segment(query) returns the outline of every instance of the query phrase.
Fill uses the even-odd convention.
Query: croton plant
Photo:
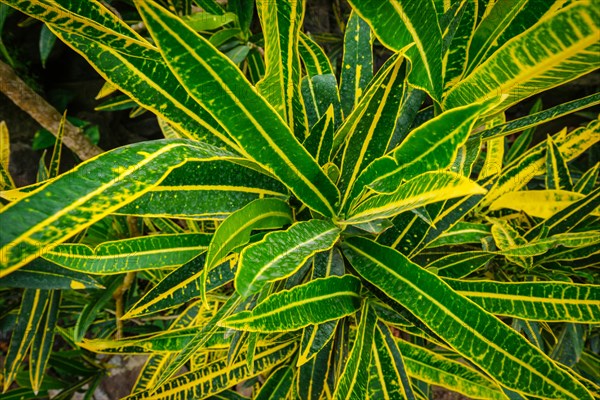
[[[128,399],[411,399],[432,398],[432,386],[441,386],[474,399],[591,399],[599,396],[600,304],[600,193],[596,144],[600,138],[600,119],[587,109],[600,103],[599,92],[545,109],[539,100],[519,118],[505,111],[527,99],[596,70],[600,56],[600,0],[348,0],[341,57],[332,57],[302,25],[307,6],[303,0],[156,1],[0,0],[6,5],[43,22],[53,34],[84,57],[107,82],[102,92],[155,114],[166,138],[123,146],[87,160],[59,175],[60,139],[49,166],[41,163],[40,183],[15,189],[8,171],[8,130],[2,126],[0,282],[2,297],[17,296],[22,300],[3,312],[2,326],[12,333],[4,360],[3,379],[6,398],[35,398],[54,393],[65,399],[78,390],[90,397],[109,365],[106,354],[147,356]],[[581,125],[547,132],[539,125],[577,111]],[[374,46],[389,59],[374,69]]]

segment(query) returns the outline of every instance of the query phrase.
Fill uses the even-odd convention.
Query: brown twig
[[[58,131],[62,115],[18,77],[12,68],[0,60],[0,91],[13,101],[16,105],[26,112],[42,126],[56,136]],[[84,136],[80,129],[66,121],[63,142],[66,146],[76,154],[80,159],[85,160],[93,157],[104,152],[100,148],[91,143],[88,138]]]

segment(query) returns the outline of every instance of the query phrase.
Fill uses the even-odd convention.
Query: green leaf
[[[371,368],[371,375],[368,386],[370,398],[386,399],[415,399],[415,397],[405,367],[405,363],[399,350],[387,326],[378,324],[374,334],[374,339],[372,345]]]
[[[227,157],[229,153],[201,143],[194,143],[184,140],[158,140],[158,141],[134,144],[102,154],[81,164],[75,169],[51,181],[2,209],[0,215],[6,227],[0,240],[0,276],[3,276],[19,267],[102,218],[127,203],[132,201],[161,181],[171,169],[184,163],[189,159],[211,159]],[[77,187],[78,191],[73,191],[72,187]]]
[[[46,368],[53,348],[55,328],[57,323],[61,298],[61,292],[56,290],[48,291],[47,306],[37,329],[31,346],[29,371],[31,387],[36,393],[40,391],[43,379],[47,372]]]
[[[56,36],[48,29],[46,25],[43,25],[40,34],[39,45],[40,57],[43,67],[45,68],[47,60],[53,48],[56,41]]]
[[[372,46],[374,37],[368,24],[354,11],[352,11],[346,25],[344,36],[344,49],[341,69],[340,88],[340,94],[343,112],[345,116],[349,116],[351,112],[358,103],[367,85],[373,77],[373,51]]]
[[[431,0],[416,2],[408,0],[396,0],[389,2],[383,2],[376,0],[349,0],[354,9],[370,25],[378,39],[388,48],[397,51],[414,42],[414,47],[407,52],[407,57],[411,60],[412,70],[408,81],[416,87],[427,91],[438,102],[441,96],[443,80],[442,67],[442,35],[438,21],[436,10]]]
[[[182,18],[188,26],[198,32],[205,31],[214,30],[236,20],[236,14],[230,12],[219,15],[211,14],[207,12],[198,12],[191,15]]]
[[[436,352],[400,339],[396,339],[396,343],[402,354],[405,360],[408,373],[414,378],[432,384],[444,387],[450,390],[461,393],[472,398],[479,398],[505,400],[507,398],[497,384],[489,379],[473,368],[468,366],[461,362],[450,359],[441,355]]]
[[[494,314],[515,317],[528,320],[596,323],[600,322],[600,290],[599,286],[553,282],[539,282],[507,283],[499,282],[444,279],[457,293],[468,298],[479,305],[487,311]]]
[[[444,113],[413,130],[394,151],[376,160],[363,171],[357,182],[356,186],[366,185],[378,192],[390,193],[396,190],[402,180],[408,180],[427,171],[441,170],[449,166],[456,158],[459,147],[464,144],[478,117],[492,106],[495,101],[491,100],[484,103],[471,105]]]
[[[462,5],[453,21],[457,26],[444,57],[445,68],[444,73],[444,90],[448,90],[458,83],[462,77],[467,66],[467,50],[476,27],[477,14],[478,8],[484,6],[476,1],[465,1]]]
[[[178,267],[186,263],[207,249],[212,235],[199,233],[191,233],[189,234],[157,235],[106,242],[99,245],[93,249],[84,244],[65,244],[59,245],[46,252],[42,257],[66,268],[77,271],[100,275],[114,274],[156,268]]]
[[[388,296],[406,308],[449,344],[458,352],[481,368],[500,383],[508,388],[536,396],[554,398],[591,399],[589,392],[573,377],[551,361],[539,350],[495,317],[485,312],[478,306],[452,290],[439,278],[410,261],[399,252],[364,238],[354,237],[344,241],[344,252],[357,272],[364,278]]]
[[[277,197],[284,198],[288,197],[287,189],[279,182],[273,178],[255,170],[256,166],[233,162],[226,160],[212,160],[208,162],[196,161],[189,162],[175,169],[157,186],[151,189],[142,196],[121,208],[116,212],[120,214],[167,217],[215,219],[222,219],[254,200],[265,197]]]
[[[104,287],[89,275],[69,270],[38,257],[23,267],[0,279],[0,287],[8,287],[49,290],[54,289],[100,289]]]
[[[201,279],[204,275],[205,254],[202,254],[172,272],[159,282],[156,286],[151,289],[136,303],[131,308],[121,319],[126,319],[136,317],[140,317],[170,308],[176,307],[201,296],[201,286],[203,282]],[[235,274],[235,261],[227,259],[222,263],[209,271],[204,282],[205,286],[205,291],[209,292],[233,281]]]
[[[296,381],[296,386],[297,394],[300,400],[320,400],[325,392],[326,389],[328,376],[332,373],[333,367],[332,363],[334,346],[333,341],[329,341],[325,346],[315,354],[316,355],[299,367],[298,375]]]
[[[427,265],[427,268],[441,277],[460,278],[464,277],[485,266],[496,255],[485,252],[474,251],[470,252],[466,251],[464,252],[448,254],[435,260]]]
[[[317,122],[325,116],[330,107],[334,107],[332,111],[334,116],[335,126],[338,126],[342,121],[340,100],[335,75],[331,74],[324,75],[306,76],[302,79],[301,90],[306,110],[308,125],[311,129],[317,124]]]
[[[573,186],[571,176],[566,161],[560,152],[560,150],[549,135],[547,142],[546,161],[546,189],[551,190],[562,190],[571,191]]]
[[[309,135],[303,143],[303,146],[310,152],[320,165],[325,165],[330,159],[334,133],[334,109],[332,105],[330,105],[326,112],[313,126]]]
[[[283,121],[262,97],[258,95],[236,66],[223,56],[203,38],[188,28],[178,19],[161,8],[144,1],[138,1],[138,8],[171,69],[177,75],[191,95],[216,117],[244,151],[244,154],[252,158],[280,179],[302,201],[311,208],[327,216],[335,215],[333,206],[338,200],[339,195],[334,185],[325,175],[316,162],[294,137]],[[195,65],[193,75],[189,71],[189,65]],[[190,47],[189,43],[193,43],[195,47]]]
[[[11,385],[21,365],[26,358],[26,354],[34,339],[37,329],[41,324],[51,291],[27,289],[23,291],[21,304],[4,363],[3,372],[4,380],[3,392],[7,391]]]
[[[361,299],[359,294],[360,288],[360,280],[350,275],[339,277],[335,276],[317,279],[302,285],[270,295],[251,311],[243,311],[233,315],[220,322],[220,325],[240,330],[268,332],[290,331],[305,327],[311,324],[317,324],[338,319],[353,313],[360,307]]]
[[[334,72],[328,57],[324,51],[311,37],[301,31],[298,40],[298,51],[306,69],[307,75],[311,77],[317,75],[321,75],[334,74]]]
[[[232,11],[236,16],[237,14],[238,25],[243,32],[247,35],[251,34],[250,33],[249,29],[252,22],[253,13],[254,9],[254,0],[232,0],[228,2],[228,9]]]
[[[366,222],[393,216],[405,211],[417,208],[432,203],[463,196],[486,193],[484,189],[466,178],[449,172],[429,172],[417,176],[398,188],[394,193],[377,195],[366,200],[349,213],[348,218],[342,223],[351,224]]]
[[[525,152],[531,143],[535,129],[535,127],[531,127],[524,130],[519,135],[511,146],[506,157],[506,163],[510,164],[513,161],[523,153]],[[538,98],[530,110],[529,115],[534,115],[542,110],[542,103],[541,98]]]
[[[254,201],[243,208],[231,214],[217,229],[211,240],[207,253],[206,259],[205,272],[202,278],[203,283],[207,273],[211,270],[230,252],[234,249],[249,242],[251,231],[261,229],[274,229],[293,222],[291,210],[288,204],[278,199],[260,199]]]
[[[268,233],[263,240],[245,248],[241,253],[235,280],[235,286],[238,293],[245,297],[258,292],[266,283],[290,276],[302,266],[311,256],[317,252],[330,249],[339,237],[340,230],[329,221],[321,220],[311,220],[294,223],[288,230]]]
[[[304,0],[281,0],[274,2],[267,0],[257,0],[257,8],[263,29],[266,67],[265,76],[257,85],[258,91],[273,107],[286,122],[298,140],[304,140],[308,134],[306,117],[304,112],[299,90],[300,78],[300,60],[298,50],[298,39],[304,16]]]
[[[369,368],[374,333],[376,326],[377,319],[374,311],[367,301],[365,302],[362,311],[353,346],[347,361],[337,383],[336,389],[332,397],[335,399],[366,399]]]
[[[584,173],[574,186],[573,190],[579,193],[586,195],[590,193],[594,189],[600,170],[600,163],[596,163],[594,166]]]
[[[354,185],[360,173],[374,160],[384,155],[390,143],[401,108],[405,90],[405,70],[407,66],[400,52],[395,59],[382,68],[386,68],[381,81],[365,94],[364,98],[355,110],[361,113],[356,119],[352,114],[350,126],[346,125],[341,129],[350,129],[350,133],[346,137],[341,157],[341,174],[337,184],[343,194],[342,210],[349,208],[351,200],[362,191],[363,187]]]
[[[444,108],[448,109],[468,104],[503,93],[508,95],[498,107],[499,111],[525,98],[576,78],[597,69],[597,54],[600,46],[597,37],[600,30],[600,16],[598,8],[594,6],[592,1],[581,1],[558,10],[551,18],[544,18],[530,29],[507,42],[478,67],[467,77],[449,91],[443,103]]]
[[[289,393],[292,387],[294,380],[294,369],[289,365],[287,366],[283,366],[271,373],[261,388],[260,392],[257,393],[255,399],[258,400],[283,399],[289,398]]]
[[[288,342],[259,349],[254,360],[253,368],[248,368],[246,364],[245,355],[241,355],[231,366],[227,366],[225,359],[218,359],[190,372],[174,377],[163,385],[140,392],[134,394],[124,398],[124,400],[134,400],[149,399],[164,400],[174,398],[204,398],[222,391],[239,383],[266,372],[283,363],[292,355],[296,347],[295,343]]]

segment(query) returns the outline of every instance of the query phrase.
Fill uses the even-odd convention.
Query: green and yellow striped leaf
[[[432,384],[437,385],[473,398],[506,400],[507,396],[502,391],[497,384],[474,369],[462,363],[443,356],[433,351],[401,339],[396,339],[396,342],[406,362],[406,368],[410,376],[419,380]]]
[[[308,76],[313,77],[311,76],[321,75],[334,74],[330,61],[325,52],[311,37],[301,31],[298,38],[298,50],[305,67]]]
[[[513,191],[502,195],[491,204],[489,210],[509,209],[524,212],[531,216],[547,219],[578,201],[584,199],[585,195],[579,193],[562,190],[554,189],[550,190]],[[598,210],[594,213],[598,214],[600,210]]]
[[[7,287],[50,290],[53,289],[103,289],[102,285],[88,274],[78,272],[63,268],[42,258],[36,258],[23,267],[0,279],[0,287]]]
[[[550,249],[560,245],[570,248],[574,248],[586,246],[593,244],[600,243],[600,231],[591,231],[587,232],[583,232],[558,234],[549,237],[532,241],[528,243],[514,243],[510,246],[502,249],[499,253],[508,257],[526,257],[540,255],[545,253]]]
[[[295,371],[291,365],[283,366],[271,373],[261,388],[260,392],[257,393],[255,399],[258,400],[283,399],[289,398],[289,392],[291,391],[294,380]]]
[[[555,3],[549,1],[545,2],[533,0],[518,0],[509,2],[498,2],[493,4],[490,10],[486,10],[483,20],[479,23],[468,46],[468,66],[466,72],[468,74],[485,60],[507,41],[528,29],[539,20]]]
[[[448,172],[427,172],[412,179],[399,187],[394,193],[377,195],[366,200],[349,213],[349,217],[342,223],[347,224],[361,223],[394,216],[404,211],[411,210],[429,204],[453,198],[486,193],[484,189],[472,181],[460,175]]]
[[[467,66],[467,51],[476,28],[476,24],[478,9],[483,6],[479,1],[464,1],[455,18],[460,19],[447,50],[444,55],[444,91],[448,90],[458,83],[462,77]]]
[[[327,220],[315,220],[296,222],[288,230],[268,233],[263,240],[246,247],[241,253],[235,280],[235,286],[238,293],[245,297],[258,292],[267,283],[290,276],[297,270],[314,254],[321,251],[330,249],[339,237],[340,229]]]
[[[397,345],[392,336],[388,327],[382,324],[378,324],[374,334],[374,339],[372,343],[372,350],[370,370],[371,374],[368,384],[369,398],[390,400],[395,399],[415,399],[415,397],[405,367],[405,363]]]
[[[333,341],[329,341],[326,345],[315,354],[316,355],[299,367],[296,383],[296,389],[299,399],[304,400],[320,400],[327,393],[327,380],[333,369],[331,362],[334,348]]]
[[[174,170],[157,186],[151,189],[139,198],[119,209],[116,213],[122,214],[144,216],[180,218],[222,219],[254,200],[265,197],[288,198],[287,188],[273,178],[244,165],[224,160],[214,160],[209,162],[189,162]]]
[[[371,354],[373,339],[376,327],[377,319],[375,312],[368,302],[365,302],[362,308],[360,320],[356,333],[355,339],[347,361],[340,376],[334,393],[332,398],[337,400],[344,399],[362,399],[366,398],[369,375],[369,366],[371,359]]]
[[[23,292],[21,303],[15,325],[4,361],[3,370],[3,393],[9,389],[19,370],[34,339],[37,329],[41,326],[44,315],[49,299],[51,291],[43,290],[26,289]]]
[[[14,182],[9,172],[10,150],[10,142],[8,129],[5,121],[0,121],[0,190],[10,190],[15,188]]]
[[[516,159],[504,169],[501,175],[489,190],[487,194],[480,203],[480,207],[488,206],[501,196],[507,193],[517,191],[527,185],[534,176],[543,174],[545,170],[545,152],[546,144],[542,142],[528,151],[520,157]],[[562,132],[554,136],[553,139],[563,157],[567,162],[573,160],[599,141],[600,141],[600,119],[596,119],[584,127],[579,128],[565,135]]]
[[[433,1],[429,0],[417,2],[406,0],[395,0],[382,2],[378,0],[350,0],[349,2],[357,13],[370,25],[378,39],[388,48],[397,51],[414,42],[414,47],[407,52],[407,57],[411,60],[412,68],[408,81],[415,87],[426,90],[434,100],[440,101],[443,83],[442,60],[442,34]]]
[[[319,120],[323,118],[327,113],[330,107],[333,107],[334,126],[338,126],[342,121],[340,101],[335,75],[330,74],[324,75],[306,76],[302,79],[301,86],[301,91],[303,98],[306,111],[307,121],[311,131],[315,127]]]
[[[550,360],[547,356],[521,336],[492,315],[487,313],[474,303],[455,292],[437,276],[413,263],[400,253],[365,238],[353,237],[344,241],[344,252],[357,272],[386,295],[405,307],[458,352],[481,368],[500,383],[508,388],[536,396],[550,398],[591,399],[591,395],[576,379]]]
[[[201,279],[201,287],[204,287],[207,274],[228,254],[237,247],[244,245],[250,241],[250,235],[253,230],[276,229],[293,222],[293,218],[291,210],[288,204],[278,199],[261,199],[254,201],[243,208],[233,213],[218,227],[213,236],[207,251],[204,273]],[[204,295],[204,291],[202,291],[201,296],[205,300]]]
[[[449,91],[443,103],[444,108],[448,109],[478,101],[502,93],[507,95],[497,109],[504,109],[527,97],[571,80],[596,69],[600,45],[597,39],[600,29],[600,12],[593,0],[574,3],[553,14],[551,18],[544,18],[530,29],[508,41],[468,76]]]
[[[308,135],[306,118],[299,91],[300,79],[300,59],[298,49],[298,39],[304,16],[304,0],[282,0],[275,2],[267,0],[257,0],[257,10],[263,28],[266,70],[263,78],[257,85],[258,92],[268,101],[282,118],[286,121],[296,138],[302,140]]]
[[[338,191],[316,162],[294,137],[284,122],[268,103],[258,94],[242,74],[239,69],[203,38],[185,26],[183,22],[160,7],[146,1],[137,1],[138,8],[146,24],[157,43],[166,61],[193,97],[215,116],[246,154],[278,178],[306,205],[322,214],[330,217],[335,214],[333,206],[339,199]],[[189,65],[194,65],[194,73],[190,74]]]
[[[163,400],[177,398],[204,398],[222,391],[239,383],[266,372],[283,363],[292,355],[296,347],[294,341],[258,349],[251,369],[246,364],[244,353],[232,365],[227,366],[226,359],[220,359],[205,365],[200,368],[173,378],[162,385],[136,393],[123,399],[126,400],[135,400],[148,399]]]
[[[547,143],[546,158],[546,173],[545,177],[547,190],[561,190],[572,191],[573,185],[569,169],[566,162],[559,149],[550,136],[549,136],[546,142]]]
[[[346,25],[344,36],[344,47],[340,79],[340,94],[343,113],[347,118],[358,103],[367,85],[373,77],[373,51],[372,46],[374,37],[368,24],[354,11],[352,11]]]
[[[489,226],[484,224],[465,222],[458,222],[458,223],[438,236],[438,237],[427,245],[427,248],[431,248],[449,245],[455,245],[471,243],[480,243],[481,239],[491,235],[491,230]]]
[[[464,277],[485,266],[496,255],[485,252],[473,251],[472,252],[466,251],[464,252],[455,253],[445,255],[427,264],[427,268],[441,277],[460,278]]]
[[[396,190],[402,180],[408,180],[427,171],[440,171],[451,165],[457,156],[458,150],[466,141],[478,117],[492,106],[496,100],[492,100],[479,104],[472,104],[465,107],[444,113],[413,130],[393,152],[376,160],[366,168],[358,179],[357,186],[367,185],[372,189],[381,193],[390,193]]]
[[[317,324],[338,319],[355,312],[360,307],[361,299],[359,294],[360,288],[360,280],[350,275],[346,275],[342,277],[333,276],[314,280],[302,285],[270,295],[251,311],[243,311],[233,315],[220,322],[220,325],[239,330],[266,332],[290,331],[305,327],[311,324]]]
[[[151,289],[126,312],[121,318],[125,319],[144,316],[153,313],[167,309],[176,307],[201,296],[201,288],[202,282],[201,278],[204,274],[205,254],[202,254],[172,272],[159,282],[156,286]],[[225,261],[208,272],[205,281],[205,290],[207,293],[228,283],[234,280],[235,272],[235,259],[226,259]]]
[[[81,164],[77,167],[31,192],[26,196],[2,209],[0,213],[4,226],[0,239],[0,277],[5,275],[16,269],[109,214],[142,195],[161,181],[173,169],[189,160],[230,158],[230,153],[206,144],[192,142],[179,139],[137,143],[102,154]]]
[[[444,279],[457,293],[468,298],[490,313],[529,320],[575,322],[580,323],[600,323],[600,286],[554,282],[540,282],[506,283],[500,282]]]
[[[55,328],[57,323],[61,298],[61,292],[57,290],[52,290],[48,292],[47,305],[39,325],[38,326],[31,346],[29,366],[29,371],[31,387],[36,393],[40,391],[43,380],[47,373],[46,368],[53,348]]]
[[[596,184],[600,170],[600,162],[595,165],[584,173],[574,186],[573,189],[576,192],[581,193],[585,195],[589,194],[594,188]]]
[[[330,159],[333,142],[334,132],[334,108],[331,104],[325,113],[312,127],[309,135],[302,144],[317,161],[321,165],[325,165]]]
[[[99,245],[93,249],[85,244],[61,244],[44,253],[44,258],[61,266],[72,270],[94,274],[104,275],[138,271],[146,269],[178,267],[188,262],[203,252],[207,250],[212,235],[200,233],[191,233],[189,234],[157,235],[106,242]]]
[[[337,184],[343,194],[342,210],[348,209],[352,199],[362,191],[364,187],[354,187],[357,178],[367,165],[385,154],[389,146],[401,108],[405,90],[405,77],[407,65],[401,53],[398,53],[393,60],[389,62],[379,84],[366,94],[356,110],[362,114],[356,119],[352,115],[350,133],[346,137],[341,157],[340,177]]]

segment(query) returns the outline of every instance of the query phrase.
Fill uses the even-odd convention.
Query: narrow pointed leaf
[[[244,297],[256,293],[268,282],[290,276],[306,262],[314,253],[331,248],[339,236],[340,230],[330,222],[321,220],[300,221],[285,231],[271,232],[261,241],[246,247],[241,254],[235,280],[236,290]]]
[[[373,76],[373,52],[372,45],[374,37],[368,24],[354,11],[349,16],[344,35],[344,50],[341,71],[340,94],[344,116],[348,116],[354,108],[362,96],[363,92]]]
[[[325,392],[327,384],[327,377],[331,374],[333,367],[330,363],[332,356],[332,352],[334,348],[333,341],[331,341],[323,348],[310,360],[306,363],[300,366],[296,380],[298,397],[302,400],[320,400]]]
[[[600,170],[600,163],[596,163],[594,166],[584,173],[574,186],[573,190],[579,193],[586,195],[590,193],[594,189]]]
[[[551,361],[548,357],[518,334],[492,315],[485,312],[475,304],[455,292],[439,278],[410,261],[399,252],[363,238],[353,237],[344,242],[346,255],[358,273],[388,296],[405,307],[425,323],[461,354],[477,365],[504,386],[537,396],[553,398],[591,399],[589,392],[573,377]]]
[[[387,47],[393,50],[398,51],[414,41],[415,46],[407,53],[407,57],[411,59],[412,69],[409,81],[416,87],[426,90],[437,101],[441,95],[443,80],[442,75],[442,35],[433,1],[414,2],[409,0],[395,0],[388,2],[383,2],[376,0],[351,0],[350,3],[362,18],[370,25],[378,39]]]
[[[303,145],[318,162],[321,165],[325,165],[330,159],[334,133],[334,110],[332,105],[330,105],[325,114],[312,126],[310,134],[303,143]]]
[[[283,121],[261,96],[257,94],[236,66],[234,65],[203,38],[192,31],[178,19],[160,7],[146,1],[137,1],[138,7],[167,62],[192,96],[211,112],[246,153],[283,182],[301,200],[310,207],[324,215],[333,216],[334,212],[333,206],[337,201],[339,195],[335,187],[316,162],[294,137]],[[194,65],[193,73],[188,67]],[[190,47],[189,42],[195,45]]]
[[[304,0],[282,0],[275,2],[264,0],[257,0],[257,10],[263,27],[266,71],[264,77],[257,85],[258,91],[273,107],[283,118],[294,134],[300,141],[308,135],[307,126],[299,91],[300,77],[300,60],[298,50],[298,39],[304,16]]]
[[[351,352],[337,383],[336,389],[332,397],[334,399],[366,399],[368,379],[368,367],[371,360],[371,353],[374,333],[377,320],[375,312],[366,302],[362,309],[362,313]]]
[[[459,175],[447,172],[430,172],[417,176],[398,188],[394,193],[378,195],[370,198],[351,211],[348,219],[344,222],[348,224],[366,222],[378,219],[391,217],[405,211],[413,209],[432,203],[463,196],[485,193],[485,190],[475,183]]]
[[[29,369],[31,386],[35,392],[39,392],[41,388],[42,382],[47,372],[46,370],[53,346],[55,329],[57,322],[61,297],[61,292],[57,290],[51,290],[48,294],[47,306],[43,317],[40,324],[37,328],[30,352],[30,362]]]
[[[573,204],[577,201],[584,199],[585,195],[576,192],[572,192],[564,190],[556,190],[551,190],[514,191],[504,194],[494,201],[490,206],[490,210],[497,210],[506,208],[518,211],[522,211],[531,216],[542,218],[549,218]]]
[[[343,277],[331,277],[318,279],[271,295],[251,311],[244,311],[233,315],[222,321],[221,325],[240,330],[268,332],[289,331],[305,327],[311,324],[317,324],[341,318],[354,312],[360,307],[361,299],[359,294],[360,288],[360,281],[353,276],[347,275]]]
[[[572,191],[573,184],[566,161],[562,155],[559,149],[550,136],[547,140],[546,165],[546,190],[561,190]]]
[[[553,321],[558,321],[582,323],[598,323],[600,319],[600,287],[593,285],[586,285],[554,282],[516,283],[446,279],[445,281],[458,293],[468,298],[490,313],[515,317],[528,320]]]
[[[55,289],[100,289],[104,287],[89,275],[63,268],[42,258],[37,258],[23,267],[0,279],[0,287],[7,287],[50,290]]]
[[[174,168],[184,163],[189,159],[211,159],[226,158],[229,153],[201,143],[195,143],[185,140],[158,140],[151,142],[144,142],[123,147],[100,155],[81,164],[75,169],[51,181],[2,209],[0,213],[3,223],[2,235],[0,237],[0,277],[5,275],[45,252],[55,245],[67,239],[117,209],[139,197],[158,183]],[[108,164],[116,167],[106,168]]]
[[[268,400],[276,398],[279,399],[285,399],[289,397],[289,393],[292,387],[294,380],[294,371],[292,367],[288,365],[289,366],[283,366],[271,373],[261,388],[260,392],[257,393],[255,399],[258,400]]]
[[[330,61],[325,52],[311,37],[301,31],[298,40],[298,50],[307,72],[308,77],[309,76],[333,74],[333,70]]]
[[[515,37],[506,43],[449,92],[444,101],[445,109],[467,104],[502,93],[509,94],[497,108],[504,109],[525,98],[576,78],[597,68],[597,58],[600,47],[597,37],[600,30],[600,12],[592,1],[582,1],[568,6],[560,10],[550,18],[546,18],[524,33]]]

